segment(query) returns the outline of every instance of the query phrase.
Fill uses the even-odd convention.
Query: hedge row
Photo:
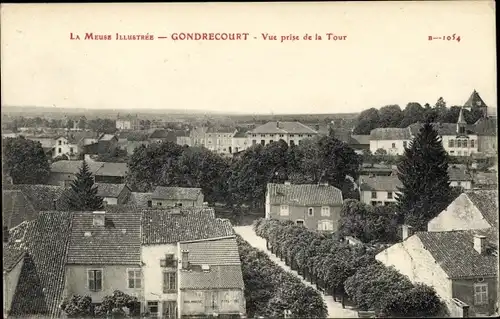
[[[443,308],[438,296],[432,288],[422,285],[414,286],[409,279],[392,268],[385,267],[375,259],[375,255],[387,246],[370,244],[351,245],[334,236],[327,236],[294,224],[290,221],[281,221],[270,219],[259,219],[254,222],[254,229],[258,235],[266,239],[268,248],[288,265],[312,283],[316,284],[319,289],[336,296],[344,297],[348,296],[360,310],[371,310],[386,316],[411,316],[420,315],[431,316],[441,312]]]
[[[316,290],[311,287],[307,286],[292,274],[284,270],[270,259],[265,253],[251,246],[239,236],[237,236],[238,246],[242,264],[242,270],[245,287],[246,308],[248,317],[261,316],[269,318],[277,318],[285,316],[285,310],[289,311],[291,316],[295,318],[327,318],[327,308],[321,296]]]

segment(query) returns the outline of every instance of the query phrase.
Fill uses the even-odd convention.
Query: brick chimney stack
[[[182,265],[182,269],[185,270],[189,269],[189,251],[187,250],[182,250],[181,252],[182,256],[181,259]]]

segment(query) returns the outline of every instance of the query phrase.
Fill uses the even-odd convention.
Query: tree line
[[[280,221],[272,219],[258,219],[253,226],[257,234],[265,239],[269,249],[300,275],[326,293],[342,299],[342,306],[348,297],[360,310],[373,311],[379,316],[390,317],[426,317],[439,315],[445,313],[446,309],[433,288],[425,285],[413,285],[407,277],[400,274],[393,268],[386,267],[375,259],[375,255],[387,246],[382,245],[366,244],[350,245],[337,236],[330,236],[309,230],[290,221]]]
[[[65,129],[72,129],[76,123],[76,127],[83,130],[88,129],[97,132],[111,134],[117,132],[115,120],[109,119],[102,119],[100,118],[88,120],[83,116],[78,119],[50,119],[38,117],[25,117],[21,116],[13,119],[11,123],[5,126],[15,132],[18,132],[19,128],[23,127],[32,128],[44,127],[56,129],[58,128]]]
[[[264,203],[267,183],[282,183],[287,180],[293,183],[311,183],[326,182],[342,190],[345,198],[358,196],[350,177],[357,179],[361,158],[345,143],[331,136],[323,136],[308,140],[304,140],[302,144],[290,147],[282,140],[263,146],[259,144],[249,148],[238,158],[227,158],[205,148],[181,146],[171,142],[157,143],[139,146],[130,157],[128,163],[129,168],[128,183],[139,191],[151,191],[156,186],[199,187],[203,190],[206,200],[211,203],[216,202],[239,206],[261,207]]]
[[[418,122],[424,122],[428,120],[435,122],[446,123],[455,123],[457,122],[461,106],[456,106],[446,107],[446,103],[441,96],[437,101],[433,107],[427,103],[423,107],[420,103],[414,102],[408,103],[404,109],[397,105],[388,105],[379,109],[371,108],[364,111],[359,114],[352,134],[369,135],[370,131],[376,128],[396,127],[403,128],[407,127],[411,124]],[[465,121],[469,124],[475,123],[482,115],[481,108],[474,106],[469,110],[464,110],[464,115]]]
[[[237,238],[239,253],[241,260],[243,278],[245,286],[245,295],[247,315],[250,319],[256,316],[262,316],[268,318],[283,318],[286,310],[294,318],[327,318],[327,308],[320,294],[311,287],[307,286],[296,277],[290,273],[284,270],[270,259],[265,253],[251,246],[238,235]]]

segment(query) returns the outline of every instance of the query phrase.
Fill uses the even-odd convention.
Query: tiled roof
[[[104,162],[100,167],[95,173],[95,175],[104,176],[116,176],[125,177],[128,172],[128,170],[127,163],[126,163]]]
[[[116,138],[116,136],[112,134],[103,134],[99,139],[99,141],[109,141],[113,139],[114,138]]]
[[[118,136],[119,136],[120,139],[125,139],[129,141],[143,141],[147,140],[149,134],[144,131],[121,131]]]
[[[370,135],[351,135],[351,140],[350,144],[356,144],[365,145],[369,145],[370,143]]]
[[[398,187],[402,187],[402,184],[397,176],[371,176],[373,177],[365,176],[359,176],[359,183],[361,191],[391,191],[395,192],[398,191]]]
[[[235,128],[229,127],[211,127],[207,129],[207,133],[233,133],[237,130]]]
[[[467,172],[466,170],[459,168],[454,168],[453,166],[449,166],[448,169],[448,173],[450,181],[472,181],[472,175]]]
[[[102,197],[112,197],[117,198],[121,193],[126,186],[127,188],[126,184],[121,184],[101,183],[95,183],[98,189],[97,196]]]
[[[481,118],[475,123],[474,128],[475,131],[478,135],[483,136],[497,136],[498,124],[497,118],[493,118],[489,117],[491,118]]]
[[[3,248],[3,270],[9,272],[24,258],[25,254],[25,250],[19,247],[15,247],[14,245],[9,245],[4,243]]]
[[[67,137],[69,143],[74,144],[80,143],[82,140],[86,139],[97,138],[96,133],[91,131],[82,131],[78,132],[73,132],[69,133]]]
[[[168,137],[169,133],[169,131],[165,129],[155,129],[149,136],[149,138],[155,138],[164,139]]]
[[[181,290],[184,289],[244,289],[241,266],[237,265],[231,265],[227,266],[210,266],[210,270],[204,273],[200,266],[195,269],[185,273],[181,271],[180,278],[180,282],[179,286]]]
[[[479,185],[498,185],[498,174],[495,172],[476,172],[474,176],[474,184]]]
[[[370,140],[411,140],[412,137],[409,129],[407,128],[377,128],[370,131]]]
[[[469,190],[471,191],[466,191],[466,195],[470,200],[478,209],[489,224],[493,227],[498,227],[498,214],[499,210],[498,197],[498,190]]]
[[[169,210],[152,209],[150,210],[143,210],[142,217],[142,244],[165,244],[183,241],[213,238],[229,236],[234,235],[234,231],[230,222],[226,219],[214,218],[213,213],[208,213],[202,209],[197,211],[193,210],[187,211],[183,208],[180,214],[176,214]]]
[[[105,226],[93,226],[93,212],[77,212],[73,213],[73,225],[68,253],[68,263],[73,264],[113,264],[117,265],[122,264],[140,264],[140,235],[141,217],[140,211],[130,207],[118,206],[107,206],[105,209]],[[85,236],[85,232],[90,232],[90,236]]]
[[[162,199],[185,200],[197,200],[199,195],[202,194],[201,188],[189,188],[173,187],[169,187],[157,186],[152,194],[152,199]]]
[[[65,201],[65,195],[68,189],[62,186],[46,185],[16,184],[18,185],[5,185],[3,188],[13,190],[20,190],[28,200],[29,200],[35,211],[47,211],[56,209],[59,210],[64,210],[68,208]],[[54,202],[56,206],[54,208]]]
[[[479,95],[476,90],[474,90],[469,98],[464,105],[464,107],[485,107],[487,106],[480,96]]]
[[[148,201],[151,201],[151,197],[152,193],[147,193],[131,192],[130,197],[129,195],[128,203],[129,205],[133,205],[139,208],[146,208],[148,204]]]
[[[277,205],[284,204],[294,206],[306,206],[329,205],[342,205],[343,200],[341,191],[333,186],[310,184],[290,185],[269,183],[267,186],[267,191],[270,196],[270,205]]]
[[[247,132],[245,131],[237,131],[234,136],[236,138],[246,138],[247,136]]]
[[[232,288],[240,289],[244,288],[240,259],[238,249],[235,238],[227,238],[193,242],[189,243],[180,243],[181,250],[188,250],[188,258],[190,265],[190,271],[180,271],[180,289],[228,289]],[[200,265],[209,265],[209,271],[203,271]]]
[[[55,140],[54,138],[34,137],[27,137],[25,138],[36,142],[40,142],[42,146],[42,148],[45,148],[50,149],[55,147]]]
[[[450,278],[479,277],[492,276],[497,276],[498,258],[489,253],[481,255],[474,248],[474,234],[490,235],[492,231],[484,230],[469,230],[465,231],[428,232],[417,232],[416,234],[423,244],[425,249],[431,253],[435,260]]]
[[[4,190],[2,193],[2,214],[3,226],[9,227],[9,229],[18,225],[24,221],[35,219],[37,214],[31,203],[25,196],[21,190]]]
[[[52,163],[51,168],[51,172],[56,173],[61,173],[74,174],[78,173],[82,165],[82,160],[73,161],[69,160],[63,160]],[[85,161],[89,167],[90,172],[94,174],[103,164],[103,162],[99,162]]]
[[[437,131],[440,136],[456,136],[457,134],[457,124],[455,123],[431,123],[433,127]],[[425,124],[417,122],[412,124],[408,127],[410,130],[412,135],[415,136],[418,134],[421,128],[421,127]],[[473,127],[475,126],[471,125],[467,125],[466,128],[467,133],[471,134],[474,132]]]
[[[60,311],[59,305],[62,300],[65,282],[65,267],[67,247],[71,228],[71,213],[65,212],[41,212],[37,219],[26,224],[26,232],[21,243],[14,242],[13,245],[20,248],[25,248],[27,252],[12,302],[11,313],[12,317],[25,317],[36,314],[51,317],[59,317]]]
[[[269,122],[257,127],[249,132],[253,134],[285,134],[289,133],[290,134],[317,134],[317,132],[311,128],[299,122],[277,122]]]

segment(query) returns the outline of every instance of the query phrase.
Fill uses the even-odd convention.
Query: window
[[[461,151],[457,151],[457,155],[460,156],[462,155],[462,152]]]
[[[371,194],[371,198],[377,198],[377,192],[376,191],[372,191]]]
[[[394,142],[393,144],[392,142],[392,148],[395,148],[396,147]]]
[[[58,145],[61,145],[62,143],[62,141],[60,139],[58,142]]]
[[[296,220],[296,224],[302,226],[304,225],[304,221],[302,220]]]
[[[453,148],[454,146],[454,140],[452,139],[451,138],[448,142],[448,147]]]
[[[473,148],[475,147],[475,140],[470,140],[470,147]]]
[[[149,200],[147,202],[147,207],[152,207],[152,202],[153,201]]]
[[[295,146],[294,140],[290,140],[290,142],[289,140],[290,146]]]
[[[70,147],[70,153],[71,153],[75,152],[73,151],[73,147]]]
[[[325,207],[321,207],[321,216],[328,217],[330,216],[330,207],[328,206],[323,206]]]
[[[465,126],[464,128],[463,126],[459,128],[459,133],[463,134],[464,132],[465,134]]]
[[[269,144],[273,143],[274,141],[273,140],[269,140]]]
[[[487,283],[475,283],[474,286],[474,301],[475,305],[489,304],[488,303],[488,287]]]
[[[407,148],[407,141],[403,141],[403,147],[406,148]]]
[[[392,199],[393,197],[393,193],[391,192],[387,192],[387,197],[388,199]]]
[[[173,254],[166,254],[164,259],[161,259],[160,262],[161,267],[165,268],[168,267],[173,268],[175,267],[175,263],[174,256]]]
[[[312,137],[312,135],[310,134],[306,135],[309,137]]]
[[[157,202],[157,206],[162,206],[162,203],[161,202]]]
[[[148,301],[147,304],[148,312],[149,312],[151,317],[153,317],[153,318],[158,316],[158,302],[156,301]]]
[[[261,134],[261,137],[266,137],[266,135],[265,134]]]
[[[176,301],[164,301],[163,304],[163,318],[166,319],[170,319],[177,318],[177,308]]]
[[[290,134],[291,139],[293,136],[294,138],[294,134]]]
[[[457,140],[457,145],[456,146],[457,148],[461,148],[461,140]]]
[[[141,270],[139,269],[132,269],[128,270],[128,288],[141,288]]]
[[[284,137],[284,134],[279,134],[279,137]]]
[[[88,286],[89,290],[94,291],[101,291],[102,289],[102,270],[93,269],[89,269],[87,273],[88,277]]]
[[[371,201],[371,205],[374,206],[378,205],[377,204],[377,202],[375,201]]]
[[[280,215],[283,216],[288,216],[289,214],[289,209],[288,205],[281,205],[280,208]]]
[[[314,208],[310,207],[308,209],[308,216],[314,216]]]
[[[62,153],[62,152],[61,148],[58,148],[58,153]]]
[[[252,134],[252,137],[256,137],[256,134]]]
[[[333,222],[330,220],[322,220],[318,222],[318,230],[323,231],[333,231]]]
[[[274,137],[274,134],[270,134],[270,137]]]
[[[462,146],[463,148],[467,148],[468,141],[467,140],[463,140],[462,142]]]
[[[265,140],[261,140],[261,145],[265,146],[263,145],[265,145]]]
[[[165,271],[164,273],[163,271],[163,293],[176,292],[176,272],[169,271]]]
[[[458,181],[457,184],[457,186],[461,186],[461,181]]]

